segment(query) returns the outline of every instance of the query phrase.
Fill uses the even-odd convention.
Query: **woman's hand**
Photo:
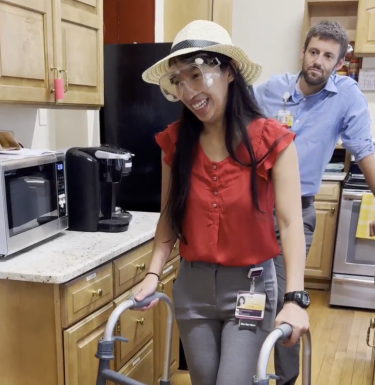
[[[284,304],[283,308],[277,316],[275,322],[276,327],[281,324],[286,323],[292,326],[293,330],[292,334],[288,340],[284,344],[284,346],[291,346],[297,343],[299,339],[309,328],[309,319],[308,315],[306,311],[296,304],[292,302],[289,302]]]
[[[158,277],[152,274],[149,275],[146,275],[146,276],[143,281],[138,284],[132,291],[132,295],[135,299],[136,301],[140,301],[149,296],[155,293],[156,290],[158,285]],[[147,310],[156,306],[159,300],[160,299],[154,299],[147,307],[137,308],[137,310],[143,311]]]
[[[374,221],[370,223],[369,226],[369,235],[371,236],[375,236],[375,221]]]

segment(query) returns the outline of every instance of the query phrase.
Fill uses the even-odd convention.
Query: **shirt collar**
[[[287,91],[291,95],[290,98],[293,102],[298,102],[304,98],[303,94],[299,92],[299,87],[297,87],[297,83],[301,75],[300,71],[299,73],[296,74],[291,76],[289,85],[289,89]],[[319,94],[325,91],[338,94],[337,93],[338,91],[336,86],[335,83],[334,79],[336,75],[332,74],[328,79],[323,89],[316,94],[310,95],[311,96]]]

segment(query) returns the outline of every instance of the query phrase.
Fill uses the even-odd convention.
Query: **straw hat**
[[[145,82],[153,84],[159,84],[160,77],[169,71],[169,59],[178,56],[199,51],[208,51],[223,54],[233,59],[237,63],[237,67],[248,85],[252,84],[260,77],[262,70],[261,66],[251,61],[245,52],[239,47],[233,45],[231,38],[227,31],[219,25],[211,21],[197,20],[188,24],[179,32],[175,38],[169,55],[149,68],[142,74],[142,78]]]

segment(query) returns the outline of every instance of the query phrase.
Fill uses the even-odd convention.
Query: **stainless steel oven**
[[[50,153],[47,155],[10,159],[10,156],[0,157],[0,257],[5,257],[46,239],[66,229],[68,225],[67,201],[65,183],[65,153]]]
[[[375,287],[374,283],[375,263],[375,240],[358,239],[355,235],[359,216],[362,194],[366,192],[370,192],[369,188],[362,174],[349,174],[349,176],[344,184],[342,193],[334,260],[330,304],[335,305],[360,308],[375,309]]]

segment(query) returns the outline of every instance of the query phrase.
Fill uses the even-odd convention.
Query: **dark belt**
[[[305,209],[309,207],[311,205],[312,205],[315,199],[315,197],[313,196],[305,196],[301,197],[302,208]]]

